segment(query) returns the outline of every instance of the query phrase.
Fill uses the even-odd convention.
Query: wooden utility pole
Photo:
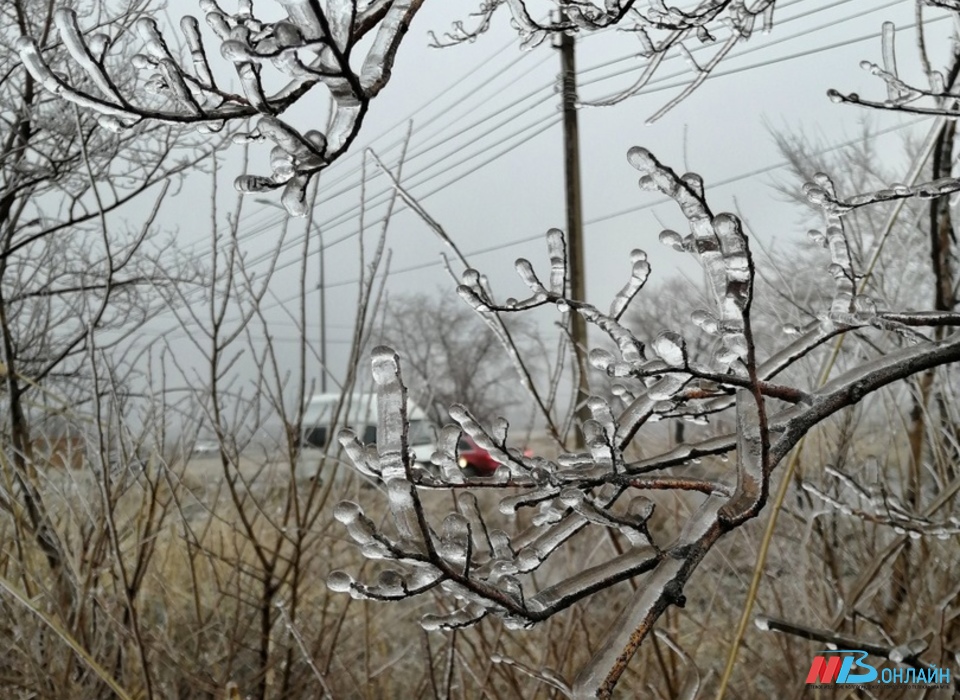
[[[566,232],[569,275],[569,293],[572,299],[582,301],[585,297],[585,280],[579,147],[578,112],[575,55],[575,38],[564,32],[560,39],[564,149],[565,181],[567,220]],[[578,370],[576,385],[577,416],[580,423],[590,417],[586,402],[590,394],[588,377],[587,350],[587,332],[585,320],[578,312],[570,311],[570,331]],[[583,438],[581,430],[575,430],[574,441],[577,448],[583,448]]]

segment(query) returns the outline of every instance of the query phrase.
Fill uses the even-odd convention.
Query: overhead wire
[[[515,119],[519,115],[526,115],[531,108],[541,105],[548,100],[556,84],[555,79],[545,83],[510,103],[505,107],[500,107],[497,112],[474,121],[470,126],[475,127],[487,122],[499,112],[522,104],[526,101],[540,93],[547,91],[545,95],[532,106],[527,105],[511,118]],[[317,225],[321,230],[325,230],[355,218],[356,214],[359,210],[359,204],[353,204]],[[774,46],[785,41],[791,40],[815,31],[819,31],[822,27],[817,28],[768,42],[761,46],[748,47],[730,57],[729,61],[736,57]],[[242,232],[239,237],[240,241],[247,240],[279,224],[285,215],[278,213],[263,224],[255,228]],[[327,203],[337,196],[359,189],[360,183],[354,182],[329,195],[322,187],[319,193],[319,198]],[[821,6],[813,10],[805,12],[800,15],[787,17],[780,20],[779,27],[788,24],[798,18],[808,16],[814,13],[833,9],[836,5]],[[422,174],[428,169],[442,163],[444,159],[449,158],[460,151],[459,147],[443,157],[436,159],[413,173],[412,177]],[[371,206],[376,206],[385,202],[390,195],[390,188],[386,188],[373,195],[370,202]],[[582,87],[623,75],[627,71],[626,70],[582,82]],[[425,150],[432,150],[451,141],[466,132],[467,128],[462,128],[449,137],[431,146]],[[866,14],[885,8],[894,3],[889,3],[841,20],[833,24],[841,23],[853,19],[858,19]],[[423,155],[422,146],[420,151],[414,147],[405,162],[411,162]],[[656,84],[673,77],[684,75],[685,70],[668,75],[659,77],[650,84]],[[539,61],[529,70],[524,74],[548,60],[551,56],[547,55]],[[492,130],[488,127],[486,131],[479,137],[474,137],[471,142],[476,143],[478,139],[489,134]],[[694,47],[694,53],[711,48],[706,45]],[[470,159],[462,156],[455,165],[459,165]],[[415,133],[420,133],[426,124],[416,126]],[[348,175],[338,173],[337,181],[342,181]],[[413,183],[411,187],[421,186],[425,181],[421,180]],[[351,169],[349,174],[356,174],[359,170],[359,166]],[[554,115],[547,115],[542,118],[541,124]],[[630,54],[623,58],[636,59],[636,54]],[[664,60],[676,59],[676,55],[671,54]],[[362,155],[362,149],[356,149],[353,154]],[[433,177],[439,177],[446,173],[445,169]],[[802,0],[795,0],[787,5],[788,7]],[[515,83],[513,79],[504,87],[508,87]],[[497,76],[493,76],[484,83],[487,84]],[[500,123],[507,123],[511,119],[503,119]],[[353,236],[348,236],[336,241],[346,240]],[[581,72],[589,72],[594,68],[588,68]],[[291,241],[289,246],[295,246],[297,242]],[[521,56],[514,60],[511,65],[520,60]],[[505,49],[501,48],[497,53],[501,53]],[[398,128],[399,123],[390,128]],[[853,0],[842,0],[842,2],[848,2]],[[455,119],[451,124],[457,124]],[[474,152],[474,157],[480,155]],[[425,106],[421,106],[415,113]],[[498,76],[504,73],[498,72]],[[472,95],[478,94],[474,91]],[[508,135],[507,140],[512,136]]]
[[[516,142],[511,144],[506,148],[484,159],[482,163],[473,168],[438,186],[429,192],[418,196],[418,198],[425,198],[436,193],[467,176],[475,172],[485,165],[495,160],[521,143],[525,143],[535,135],[553,126],[561,118],[555,114],[523,127],[510,133],[499,141],[494,146],[505,144],[511,139],[521,136]],[[822,47],[818,47],[768,61],[716,72],[713,76],[718,77],[738,73],[824,51],[877,37],[880,33],[872,33],[851,40]],[[894,1],[835,21],[828,25],[820,25],[760,46],[751,46],[729,57],[728,62],[738,57],[755,51],[768,49],[772,46],[820,31],[828,26],[834,26],[838,24],[860,18],[866,15],[893,5]],[[413,183],[411,187],[420,186],[448,173],[454,168],[490,151],[490,147],[484,147],[483,151],[467,155],[438,173],[425,177]],[[684,83],[661,84],[685,73],[676,73],[661,77],[651,83],[650,89],[645,89],[641,94],[653,93],[683,85]],[[329,219],[318,226],[323,233],[328,233],[330,229],[348,220],[350,211],[355,216],[358,207],[354,207],[349,210],[336,215],[336,218]],[[588,225],[593,224],[656,205],[658,203],[652,203],[607,214],[584,223]],[[481,254],[535,240],[542,235],[533,236],[506,243],[501,246],[494,246],[490,250],[476,251],[470,254]],[[622,75],[627,71],[619,71],[611,74],[600,76],[584,82],[584,85],[592,85]],[[757,175],[782,166],[770,166],[770,168],[763,168],[727,181],[715,183],[717,186],[740,179]],[[343,241],[356,236],[358,232],[354,231],[334,240],[325,242],[323,248],[326,250]],[[514,100],[512,105],[520,105],[526,99],[547,88],[551,88],[555,83],[551,82],[518,99]],[[468,129],[463,127],[453,135],[431,146],[430,151],[466,133]],[[398,274],[405,271],[439,265],[439,261],[432,262],[401,269],[392,270],[389,274]],[[458,149],[443,158],[432,161],[429,165],[425,166],[411,176],[413,178],[458,152]],[[835,6],[822,6],[816,9],[805,12],[801,16],[807,16],[830,9]],[[253,265],[275,256],[275,251],[258,259],[250,260]],[[340,286],[355,283],[349,280],[342,282],[324,285],[328,288],[335,286]],[[262,231],[242,232],[241,237],[245,239]],[[298,245],[302,238],[296,239],[287,244],[287,249]],[[281,263],[277,269],[282,269],[299,261],[293,261],[288,263]],[[473,122],[474,126],[483,124],[486,119],[478,119]],[[488,128],[483,135],[489,135],[496,130]],[[780,21],[780,27],[792,18],[786,18]],[[586,72],[594,70],[599,67],[595,66],[583,70]],[[284,300],[277,299],[278,304],[286,303],[291,300]],[[414,113],[420,112],[426,105],[419,107]],[[488,85],[495,77],[491,77],[486,81]],[[436,120],[440,113],[431,119],[431,123]],[[525,133],[536,128],[533,134]],[[500,124],[505,125],[508,121],[502,120]],[[511,64],[522,59],[522,55]],[[497,53],[501,53],[505,49],[501,48]],[[472,72],[476,72],[479,67],[475,67]],[[383,134],[375,138],[382,138]],[[527,74],[532,71],[528,69]],[[378,205],[374,203],[369,206]]]
[[[881,35],[880,31],[852,39],[798,52],[773,59],[734,68],[724,69],[715,72],[712,77],[719,78],[808,56],[813,54],[844,47],[851,44],[877,38]],[[418,199],[426,199],[488,163],[503,153],[499,152],[475,168],[425,193],[418,195]],[[609,213],[585,222],[587,225],[618,217],[626,213],[639,210],[646,207],[633,207]],[[337,238],[323,242],[324,251],[357,235],[356,230]],[[684,82],[653,86],[641,94],[650,94],[682,86]],[[435,178],[435,175],[422,180],[413,182],[408,186],[411,190]],[[324,234],[328,234],[330,226],[318,226]],[[548,123],[548,127],[561,118],[557,116]],[[677,75],[665,76],[666,80]],[[341,219],[335,219],[336,223],[341,223]],[[767,170],[759,169],[758,174]],[[465,162],[463,158],[459,163]]]
[[[485,146],[463,156],[444,170],[416,179],[428,169],[461,150],[455,150],[444,158],[435,160],[405,178],[411,191],[449,173],[452,169],[486,153],[490,147]],[[730,56],[729,61],[741,56],[805,36],[831,26],[858,19],[866,15],[896,4],[899,0],[892,0],[887,3],[868,10],[859,12],[826,25],[821,25],[767,43],[761,46],[752,46]],[[807,50],[773,60],[756,63],[736,69],[728,69],[715,72],[714,78],[772,65],[785,60],[791,60],[827,50],[877,37],[880,33],[872,33],[853,40]],[[356,203],[314,226],[325,234],[329,234],[331,229],[355,219],[361,205]],[[669,79],[686,75],[688,71],[680,71],[656,78],[641,94],[650,94],[683,86],[686,82],[662,84]],[[425,199],[463,178],[496,159],[488,156],[474,168],[425,193],[417,193],[418,198]],[[493,146],[499,145],[525,130],[533,130],[539,125],[560,121],[559,114],[553,113],[506,136]],[[384,204],[391,197],[392,189],[388,187],[369,197],[365,205],[371,208]],[[323,247],[325,251],[358,235],[359,231],[355,230],[339,237],[325,241]],[[619,72],[608,76],[603,76],[584,82],[583,87],[623,74]],[[273,251],[250,261],[257,265],[273,257]],[[297,237],[287,244],[288,250],[297,246],[301,238]],[[241,239],[263,231],[242,234]],[[554,124],[549,125],[535,131],[539,134]],[[552,88],[555,83],[549,83],[539,89]],[[528,141],[530,137],[517,141],[517,145]],[[497,152],[500,156],[511,149]],[[482,135],[489,135],[489,129]],[[790,17],[781,22],[786,23]]]

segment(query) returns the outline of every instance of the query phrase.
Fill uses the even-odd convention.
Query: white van
[[[378,422],[377,399],[375,393],[356,393],[349,396],[338,394],[316,394],[306,402],[303,420],[303,444],[307,447],[323,448],[327,444],[331,420],[341,399],[346,403],[333,430],[334,441],[339,430],[348,427],[355,431],[362,444],[376,443]],[[409,426],[408,440],[416,462],[429,465],[431,456],[436,449],[434,432],[423,410],[408,400],[407,415]]]

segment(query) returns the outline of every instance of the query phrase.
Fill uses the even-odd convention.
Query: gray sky
[[[650,206],[659,199],[636,188],[638,174],[626,163],[625,152],[633,145],[645,146],[677,170],[690,169],[703,175],[715,211],[741,209],[760,243],[781,246],[803,237],[806,229],[796,208],[784,204],[770,186],[781,160],[768,129],[804,130],[825,146],[857,138],[865,118],[874,129],[889,129],[918,120],[833,104],[826,97],[827,88],[879,97],[884,85],[858,66],[862,58],[880,62],[879,32],[884,19],[898,24],[902,74],[921,79],[914,55],[913,2],[872,0],[786,0],[779,4],[774,30],[737,47],[702,87],[653,126],[644,122],[694,77],[684,59],[672,52],[642,94],[610,107],[585,107],[580,111],[588,299],[604,307],[629,275],[628,251],[639,246],[650,254],[654,280],[678,269],[695,270],[692,260],[657,243],[662,226],[684,228],[673,205]],[[365,145],[375,149],[391,167],[398,162],[399,144],[412,118],[412,137],[402,180],[504,297],[525,293],[512,268],[517,256],[529,257],[540,270],[546,268],[542,237],[548,228],[565,226],[559,97],[555,92],[560,55],[547,44],[523,53],[503,11],[490,31],[474,43],[441,50],[429,47],[428,30],[441,33],[478,3],[428,0],[401,47],[390,84],[374,102],[354,151],[322,174],[317,219],[325,241],[329,350],[334,368],[342,367],[356,293],[359,169]],[[454,287],[438,263],[442,247],[431,231],[408,210],[393,218],[388,241],[393,256],[390,294]],[[577,57],[581,99],[596,100],[628,88],[639,74],[635,39],[610,30],[578,41]],[[177,229],[180,246],[209,254],[209,176],[196,174],[162,212],[162,224]],[[274,246],[282,213],[249,197],[240,220],[241,241],[252,260]],[[283,303],[295,297],[302,223],[294,220],[280,273],[271,288],[276,337],[295,336],[295,328],[283,320]],[[324,125],[326,109],[321,89],[288,115],[295,126]],[[233,178],[241,173],[241,148],[222,152],[221,201],[226,203]],[[901,128],[881,140],[895,162],[903,161]],[[267,174],[266,149],[252,149],[249,172]],[[172,0],[168,14],[171,19],[196,9],[193,0]],[[367,188],[374,201],[388,187],[384,176],[371,178]],[[316,314],[308,315],[310,337],[317,337]],[[316,287],[316,263],[310,263],[308,287]],[[936,30],[947,37],[949,22],[939,21]],[[368,223],[383,209],[371,208]],[[156,331],[170,326],[158,318]],[[934,53],[935,65],[947,59]],[[308,301],[316,309],[316,292]],[[377,170],[368,160],[368,175]]]

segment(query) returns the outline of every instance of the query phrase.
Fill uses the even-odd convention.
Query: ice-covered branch
[[[880,110],[957,118],[957,96],[955,92],[956,81],[960,75],[960,64],[954,59],[950,68],[945,72],[931,69],[925,62],[927,86],[921,87],[910,83],[900,76],[897,65],[896,28],[893,22],[887,21],[882,24],[881,41],[882,65],[868,60],[860,61],[860,67],[882,81],[887,95],[882,99],[866,99],[855,93],[845,93],[835,89],[828,90],[827,94],[830,100],[836,103],[867,107]],[[918,7],[925,5],[960,12],[960,6],[953,0],[923,0]],[[923,32],[923,27],[918,27],[919,32]]]
[[[926,536],[946,539],[960,535],[960,518],[952,516],[939,521],[915,512],[880,484],[862,485],[850,475],[829,465],[825,470],[827,474],[834,478],[842,488],[842,494],[833,496],[809,482],[802,483],[804,489],[829,506],[844,514],[891,527],[898,534],[907,534],[915,538]]]
[[[756,627],[763,631],[774,631],[828,644],[838,649],[857,649],[865,651],[874,656],[918,669],[925,669],[929,667],[919,660],[919,656],[929,647],[928,643],[921,639],[915,639],[900,645],[880,645],[861,639],[848,637],[831,631],[818,629],[785,620],[763,616],[758,616],[755,620]]]
[[[503,418],[484,425],[464,405],[450,407],[451,426],[442,429],[432,475],[413,466],[403,444],[404,422],[382,424],[379,447],[361,446],[349,432],[341,438],[360,471],[384,479],[398,538],[376,528],[351,504],[342,505],[339,516],[366,556],[396,562],[374,585],[359,583],[343,572],[331,575],[329,586],[359,596],[391,600],[439,588],[458,601],[455,609],[428,614],[421,622],[429,629],[465,627],[494,614],[512,628],[535,624],[626,579],[642,576],[635,595],[572,688],[574,697],[609,697],[631,657],[667,608],[684,604],[683,588],[705,555],[721,536],[757,515],[765,503],[772,471],[813,427],[879,389],[923,371],[960,360],[960,338],[933,340],[911,330],[908,345],[855,366],[823,386],[801,387],[773,380],[831,339],[865,326],[902,334],[911,327],[960,324],[954,314],[878,312],[873,301],[856,296],[856,276],[833,183],[822,175],[806,191],[823,209],[826,230],[813,236],[827,247],[837,289],[822,320],[798,335],[765,348],[761,363],[751,323],[755,271],[748,240],[736,216],[711,212],[701,178],[693,173],[678,175],[643,148],[630,150],[630,162],[641,171],[641,189],[660,191],[675,200],[689,225],[689,234],[662,231],[660,241],[693,255],[702,267],[711,308],[694,310],[689,328],[661,331],[647,346],[622,320],[625,308],[642,292],[651,269],[642,251],[631,253],[628,280],[607,311],[564,294],[569,272],[562,232],[548,231],[545,274],[527,259],[518,259],[515,267],[530,296],[498,302],[485,278],[473,268],[464,271],[458,294],[481,314],[493,315],[550,306],[562,313],[578,313],[607,336],[614,350],[594,348],[589,360],[619,387],[608,397],[592,396],[587,403],[590,417],[583,422],[584,449],[550,459],[522,454],[508,445],[509,426]],[[733,410],[735,432],[711,435],[631,462],[627,452],[650,422],[662,417],[704,419]],[[585,530],[605,531],[627,546],[606,560],[538,588],[533,576]],[[957,523],[921,521],[892,501],[861,488],[856,492],[866,499],[856,512],[909,531],[940,536],[955,536]],[[650,526],[658,492],[683,490],[699,500],[698,510],[672,542]],[[406,405],[395,353],[380,347],[373,357],[383,412]],[[492,526],[470,489],[498,489],[502,516],[532,510],[529,527],[513,535]],[[474,477],[458,471],[458,443],[463,432],[502,465],[491,477]],[[458,508],[435,524],[418,500],[420,489],[454,489]],[[701,334],[716,337],[717,349],[700,362],[691,354],[689,341]],[[819,490],[815,495],[842,510],[851,507]],[[734,468],[715,467],[735,455]],[[703,459],[717,458],[711,470],[700,465]]]
[[[306,187],[311,177],[345,153],[361,127],[368,105],[387,84],[400,42],[424,0],[392,0],[368,3],[361,9],[355,0],[330,0],[323,5],[309,0],[283,0],[286,18],[268,22],[255,16],[253,2],[242,2],[237,12],[227,13],[213,0],[200,0],[204,20],[219,42],[220,57],[232,65],[241,93],[218,85],[198,19],[188,15],[179,23],[188,58],[181,58],[151,17],[138,20],[136,27],[145,48],[129,62],[146,77],[142,88],[148,95],[123,94],[113,76],[126,68],[122,56],[108,56],[109,41],[84,37],[74,11],[62,8],[55,15],[56,26],[71,57],[96,89],[96,93],[70,82],[48,63],[32,37],[21,37],[16,46],[26,67],[48,91],[101,114],[100,124],[115,131],[129,128],[144,120],[181,124],[196,124],[200,130],[218,130],[233,120],[261,117],[243,139],[272,143],[269,176],[246,174],[235,180],[240,192],[261,192],[283,189],[282,203],[292,215],[306,214]],[[331,118],[325,128],[316,123],[301,131],[278,116],[318,86],[325,86],[332,104]],[[358,45],[369,32],[374,33],[357,68],[353,59]],[[282,75],[282,81],[272,88],[265,84],[265,67]]]

